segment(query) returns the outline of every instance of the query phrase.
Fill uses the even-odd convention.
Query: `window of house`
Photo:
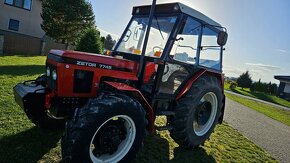
[[[31,8],[32,0],[5,0],[5,4],[6,4],[20,8],[26,9],[27,10],[31,10]]]
[[[32,0],[24,0],[23,7],[25,9],[30,10],[31,8]]]
[[[13,1],[15,0],[5,0],[5,3],[11,5],[13,5]]]
[[[19,24],[20,22],[18,20],[10,19],[9,23],[9,27],[7,27],[11,30],[18,31],[19,29]]]

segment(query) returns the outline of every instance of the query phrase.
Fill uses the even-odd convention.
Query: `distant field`
[[[63,132],[58,132],[44,131],[35,126],[29,121],[24,113],[14,101],[12,89],[16,83],[35,78],[45,71],[45,57],[1,56],[0,59],[0,148],[0,162],[58,162],[61,160],[60,145],[60,139]],[[178,148],[178,145],[170,138],[169,133],[165,131],[153,136],[148,136],[145,140],[145,145],[138,155],[136,162],[167,162],[170,160],[173,162],[277,162],[268,154],[244,137],[236,130],[226,124],[217,126],[215,133],[211,137],[210,141],[206,141],[205,145],[195,150],[185,150]],[[155,123],[164,123],[165,119],[160,117]]]
[[[290,102],[286,100],[280,98],[274,95],[272,95],[260,92],[251,92],[249,88],[244,88],[244,90],[243,91],[241,87],[237,87],[234,89],[230,89],[230,84],[225,82],[225,87],[224,85],[225,90],[231,91],[239,94],[255,98],[259,99],[273,103],[280,105],[285,106],[290,108]]]

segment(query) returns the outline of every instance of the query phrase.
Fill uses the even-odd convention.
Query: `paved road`
[[[227,99],[226,104],[225,118],[224,120],[230,124],[230,125],[257,145],[262,148],[266,151],[272,156],[281,162],[286,163],[290,163],[290,127],[268,117],[256,111],[246,107],[240,104],[229,99]]]
[[[259,102],[274,106],[275,107],[290,111],[290,108],[283,106],[273,103],[262,100],[255,98],[243,95],[230,91],[225,90],[225,92],[231,94],[235,95],[249,99]]]

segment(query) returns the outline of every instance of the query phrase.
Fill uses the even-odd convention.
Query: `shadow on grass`
[[[0,75],[9,75],[14,76],[31,75],[35,75],[40,74],[45,72],[45,66],[41,65],[13,65],[11,66],[0,66]]]
[[[57,146],[57,142],[60,140],[62,133],[61,131],[44,131],[37,127],[34,127],[24,131],[11,136],[3,137],[0,140],[0,162],[36,162],[39,160],[47,153],[53,148]]]
[[[206,162],[213,163],[217,161],[210,155],[208,155],[204,149],[200,147],[196,149],[192,150],[183,149],[179,147],[174,148],[173,154],[174,156],[170,161],[170,149],[169,142],[165,139],[162,138],[157,135],[153,135],[155,136],[147,136],[144,141],[144,148],[142,148],[138,154],[136,159],[135,160],[136,163],[142,162],[146,163],[151,162]]]

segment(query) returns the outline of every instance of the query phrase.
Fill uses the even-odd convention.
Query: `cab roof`
[[[207,24],[215,26],[221,26],[221,25],[212,19],[208,17],[200,12],[188,6],[178,2],[174,3],[158,4],[157,4],[155,9],[155,13],[158,14],[166,14],[179,13],[183,13],[198,19],[202,21],[205,24]],[[133,8],[132,14],[135,15],[146,15],[150,13],[151,5],[148,5],[144,6],[137,6]]]

